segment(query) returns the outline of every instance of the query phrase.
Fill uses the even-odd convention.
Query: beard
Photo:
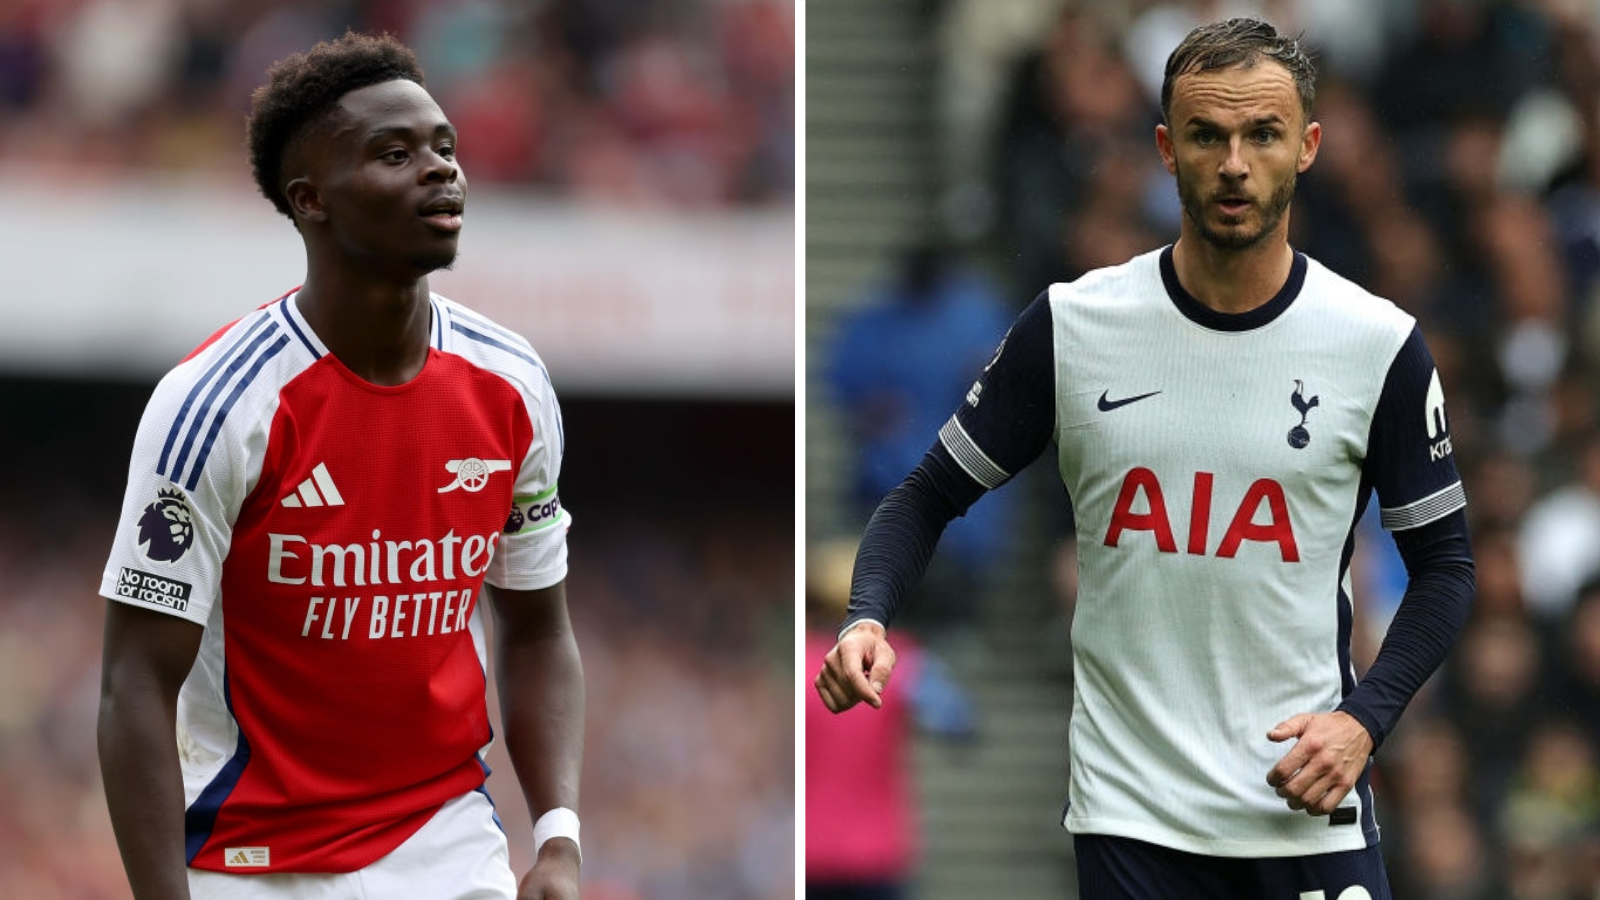
[[[1176,177],[1180,201],[1185,216],[1195,227],[1201,238],[1216,248],[1238,250],[1256,246],[1277,229],[1291,202],[1297,181],[1297,173],[1291,172],[1288,178],[1275,189],[1264,205],[1254,200],[1251,208],[1260,210],[1260,227],[1252,231],[1239,226],[1214,227],[1206,220],[1207,202],[1200,194],[1200,188],[1184,177],[1184,173],[1180,167]]]
[[[413,263],[424,275],[436,271],[451,271],[454,267],[456,259],[456,254],[450,254],[448,258],[440,256],[434,256],[414,259]]]
[[[454,244],[446,248],[441,248],[414,254],[408,260],[421,276],[439,270],[449,271],[454,267],[458,254],[458,249]]]

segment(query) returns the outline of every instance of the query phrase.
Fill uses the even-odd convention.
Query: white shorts
[[[510,868],[506,836],[494,818],[494,807],[485,792],[474,790],[447,802],[425,825],[392,852],[356,872],[327,874],[289,873],[249,875],[188,869],[188,880],[193,900],[392,900],[515,900],[517,882]]]

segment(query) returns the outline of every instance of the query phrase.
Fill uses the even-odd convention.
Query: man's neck
[[[351,371],[373,384],[390,386],[406,383],[420,373],[427,356],[431,318],[427,277],[405,284],[359,282],[322,273],[309,274],[295,301],[298,309],[331,353]]]
[[[1292,268],[1294,254],[1283,234],[1270,235],[1258,245],[1243,249],[1219,248],[1186,229],[1173,249],[1173,263],[1179,282],[1188,293],[1205,306],[1222,313],[1239,314],[1258,308],[1269,301],[1282,289]]]

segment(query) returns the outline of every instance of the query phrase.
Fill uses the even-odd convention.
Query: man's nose
[[[1234,179],[1242,178],[1248,175],[1249,169],[1242,156],[1242,140],[1238,137],[1229,140],[1228,153],[1222,162],[1221,172],[1224,176]]]

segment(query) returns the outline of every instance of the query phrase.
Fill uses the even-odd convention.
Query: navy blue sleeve
[[[1464,509],[1419,527],[1393,533],[1408,574],[1408,586],[1374,662],[1352,693],[1337,707],[1361,721],[1373,738],[1376,749],[1392,731],[1410,700],[1446,657],[1462,629],[1470,611],[1474,587],[1474,565]]]
[[[1047,293],[1041,293],[1018,317],[955,416],[940,432],[941,441],[975,479],[992,490],[1037,459],[1053,438],[1055,422],[1055,372],[1053,323]]]
[[[1469,613],[1474,590],[1474,565],[1465,511],[1465,497],[1454,458],[1439,376],[1419,330],[1414,330],[1390,367],[1373,421],[1363,479],[1377,490],[1382,523],[1392,533],[1408,573],[1408,585],[1373,665],[1338,709],[1350,713],[1367,728],[1377,747],[1392,730],[1409,701],[1443,661],[1461,631]]]
[[[1390,366],[1372,423],[1363,477],[1377,490],[1383,527],[1394,532],[1422,525],[1466,504],[1455,460],[1438,372],[1419,329],[1414,329]]]
[[[854,569],[844,628],[863,618],[889,625],[901,601],[925,572],[941,534],[950,521],[961,515],[988,490],[999,486],[1037,457],[1049,443],[1054,427],[1053,331],[1047,298],[1042,293],[1017,319],[955,415],[941,429],[939,437],[918,466],[878,506],[864,530]]]

